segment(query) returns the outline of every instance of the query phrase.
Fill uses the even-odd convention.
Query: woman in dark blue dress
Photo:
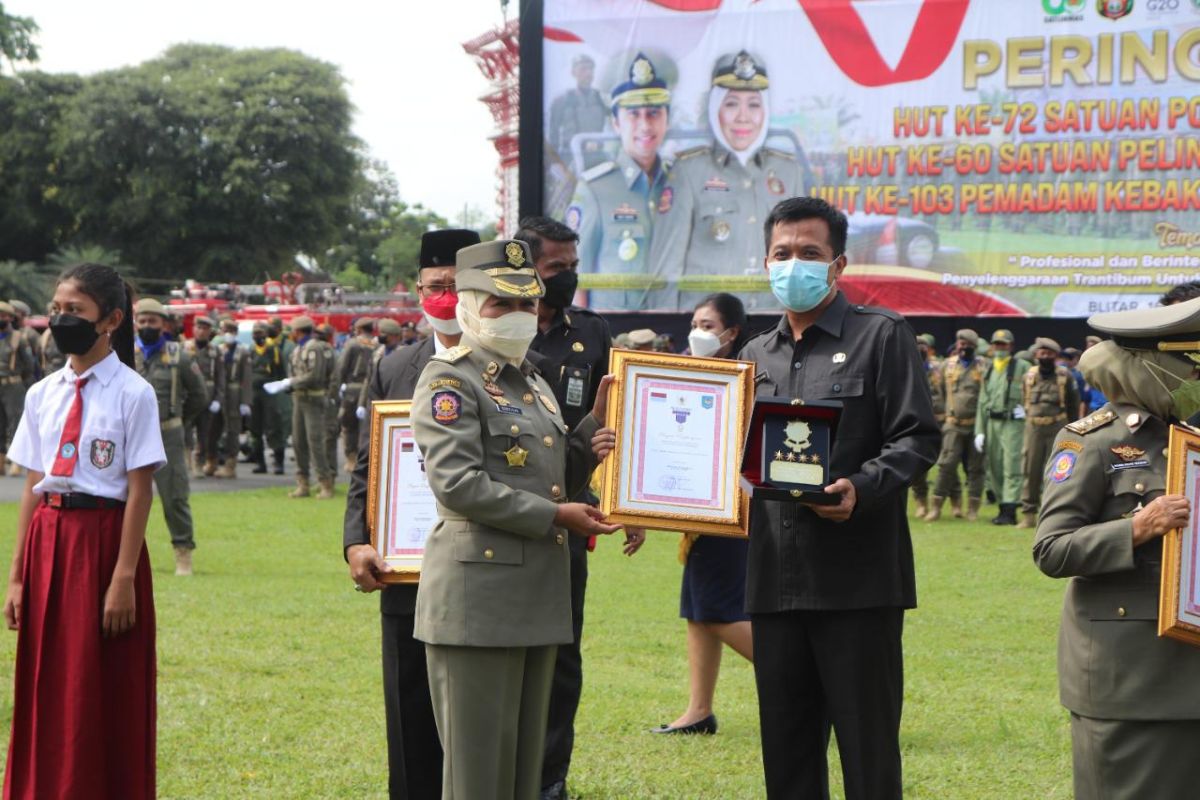
[[[689,700],[687,709],[673,722],[651,729],[655,734],[715,734],[718,722],[713,711],[713,701],[724,644],[748,660],[752,660],[751,625],[744,609],[748,542],[744,539],[684,533],[679,554],[684,567],[681,591],[680,614],[686,621],[689,670]],[[732,294],[720,293],[705,298],[694,311],[689,342],[691,355],[734,359],[748,338],[746,313],[742,302]]]

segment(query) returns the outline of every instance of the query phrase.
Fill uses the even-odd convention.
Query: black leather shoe
[[[253,474],[264,474],[268,472],[267,467],[265,463],[258,462],[255,467],[252,471]]]
[[[717,733],[718,725],[716,715],[710,715],[706,718],[685,726],[674,727],[664,724],[650,730],[651,733],[658,734],[706,735],[713,735]]]

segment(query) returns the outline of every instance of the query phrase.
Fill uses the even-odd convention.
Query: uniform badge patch
[[[1136,460],[1144,456],[1145,450],[1130,445],[1110,446],[1111,452],[1118,456],[1123,461],[1128,462]]]
[[[96,439],[91,443],[90,452],[90,460],[93,466],[99,469],[103,469],[109,467],[113,462],[115,454],[115,442],[108,440]]]
[[[1055,457],[1051,467],[1050,476],[1051,481],[1058,483],[1064,482],[1071,476],[1077,460],[1077,453],[1070,451],[1061,452]]]
[[[714,191],[729,192],[729,184],[718,176],[714,176],[706,181],[703,187],[703,191]]]
[[[637,256],[639,249],[637,242],[632,238],[630,231],[625,231],[622,239],[617,249],[618,257],[623,261],[631,261]]]
[[[771,173],[768,178],[767,183],[768,189],[772,194],[779,195],[783,195],[786,190],[782,180],[773,173]]]
[[[639,218],[638,211],[631,205],[627,203],[623,203],[613,210],[612,217],[614,221],[622,222],[636,222]]]
[[[429,391],[434,391],[440,388],[447,387],[456,389],[461,388],[461,381],[453,378],[442,378],[432,381],[428,386]]]
[[[456,392],[447,390],[436,393],[432,398],[432,410],[435,421],[443,425],[449,425],[454,423],[460,418],[462,401],[460,395]]]
[[[76,452],[76,445],[72,442],[68,442],[63,444],[60,450],[60,458],[69,459],[73,458]]]

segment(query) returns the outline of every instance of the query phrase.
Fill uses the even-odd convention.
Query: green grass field
[[[378,600],[353,592],[340,555],[342,501],[291,501],[282,490],[192,496],[197,528],[196,578],[173,578],[168,539],[157,504],[150,525],[159,634],[159,795],[164,798],[386,798],[386,753],[380,681]],[[906,617],[906,692],[902,738],[906,797],[948,800],[1070,797],[1069,721],[1057,702],[1054,651],[1063,584],[1040,576],[1029,557],[1030,532],[948,520],[914,525],[920,607]],[[645,729],[674,719],[687,703],[684,628],[678,617],[677,535],[654,534],[632,560],[620,555],[619,537],[603,541],[591,558],[585,633],[585,681],[570,785],[573,798],[754,798],[763,796],[755,693],[751,666],[727,651],[715,705],[722,730],[713,738],[651,737]],[[15,634],[0,631],[0,748],[7,751]],[[0,505],[0,548],[11,554],[16,508]],[[835,795],[842,796],[834,755]]]

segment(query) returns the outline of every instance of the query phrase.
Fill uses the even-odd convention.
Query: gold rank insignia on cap
[[[532,264],[531,254],[526,243],[518,240],[495,240],[464,248],[457,252],[456,284],[459,290],[479,290],[498,297],[535,299],[544,296],[544,286]]]
[[[717,87],[740,90],[755,90],[760,91],[768,88],[769,84],[766,69],[747,51],[743,50],[735,54],[721,57],[713,68],[712,85]]]
[[[644,86],[652,81],[655,76],[653,68],[649,60],[642,55],[634,61],[631,68],[630,76],[632,81],[639,86]]]
[[[509,264],[515,267],[519,268],[523,266],[526,260],[521,246],[515,242],[510,242],[505,248],[505,254]]]

